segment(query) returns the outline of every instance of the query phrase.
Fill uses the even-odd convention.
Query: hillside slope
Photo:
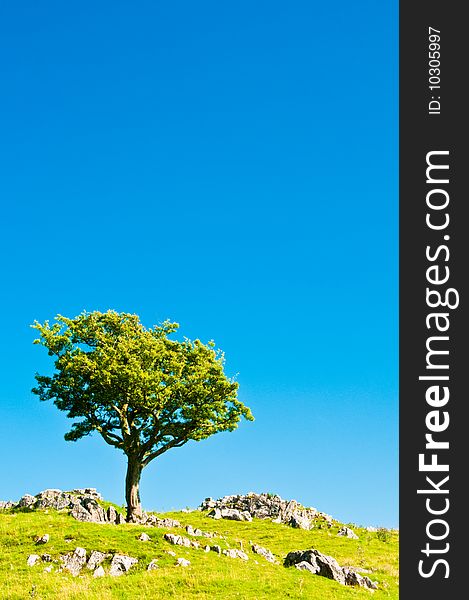
[[[180,527],[168,527],[173,523],[156,521],[158,526],[78,522],[66,510],[18,508],[6,508],[0,512],[0,579],[1,597],[10,600],[33,598],[37,600],[56,598],[61,600],[96,599],[202,599],[281,600],[288,598],[319,600],[369,598],[372,592],[375,599],[398,598],[398,532],[384,530],[372,531],[352,526],[359,539],[337,536],[343,524],[333,521],[326,526],[320,521],[310,530],[295,529],[285,524],[255,518],[251,521],[217,520],[200,511],[159,514],[159,518],[174,519],[180,522]],[[336,558],[340,566],[350,566],[379,584],[376,591],[342,585],[325,577],[282,565],[288,552],[311,549]],[[106,574],[102,577],[93,577],[93,570],[83,567],[77,577],[62,569],[62,557],[73,553],[76,548],[86,549],[87,559],[94,550],[107,555],[102,565]],[[131,556],[139,561],[120,577],[109,576],[111,559],[115,554]],[[277,563],[273,564],[252,550],[252,543],[272,551]],[[189,539],[200,547],[174,545],[168,532]],[[233,558],[213,550],[217,546],[223,550],[242,550],[248,559]],[[36,564],[28,566],[27,562],[30,555],[46,558],[38,558]],[[36,540],[47,533],[49,537],[46,543],[37,545]],[[175,566],[179,558],[190,562],[189,566]],[[197,527],[208,536],[192,535]],[[146,541],[138,540],[143,532],[151,539]],[[152,560],[156,568],[147,570]],[[108,509],[111,503],[99,502]],[[204,551],[206,545],[213,549]]]

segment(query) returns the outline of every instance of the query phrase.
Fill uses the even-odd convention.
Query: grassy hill
[[[371,532],[353,525],[359,540],[336,536],[342,524],[335,522],[331,528],[321,527],[306,531],[256,518],[251,522],[214,520],[200,511],[158,514],[159,517],[169,517],[207,532],[215,532],[222,537],[206,540],[208,544],[218,544],[223,548],[243,549],[250,558],[246,561],[199,549],[173,546],[162,538],[168,532],[187,535],[182,528],[164,529],[127,524],[120,525],[77,522],[64,511],[46,510],[8,509],[0,512],[0,597],[4,600],[42,599],[56,598],[61,600],[108,599],[225,599],[282,600],[286,599],[325,600],[370,598],[371,591],[342,585],[311,573],[283,566],[283,559],[289,551],[313,548],[333,557],[343,566],[371,570],[368,576],[379,584],[379,589],[373,593],[374,600],[398,598],[398,533],[387,531]],[[45,573],[48,563],[41,562],[31,567],[26,562],[29,555],[47,553],[55,560],[79,546],[86,549],[88,554],[94,550],[109,553],[122,553],[137,558],[139,562],[126,574],[119,577],[107,576],[97,579],[85,568],[77,578],[66,572],[56,572],[60,563],[50,563],[54,570]],[[272,551],[281,562],[276,566],[251,551],[251,541]],[[39,546],[35,545],[35,538],[47,533],[50,537],[49,543]],[[178,557],[189,559],[189,567],[175,567]],[[157,559],[159,568],[147,572],[146,567],[152,559]],[[143,542],[136,539],[144,531],[152,540]],[[173,557],[168,551],[176,552]]]

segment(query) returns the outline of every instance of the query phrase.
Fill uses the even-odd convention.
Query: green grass
[[[204,544],[218,544],[223,548],[243,548],[250,558],[247,562],[196,549],[173,546],[162,539],[166,530],[186,535],[182,529],[160,529],[134,525],[103,525],[77,522],[65,512],[47,511],[10,511],[0,511],[0,597],[6,600],[43,599],[56,598],[61,600],[108,599],[226,599],[281,600],[288,599],[325,600],[371,598],[370,591],[340,585],[327,579],[280,565],[273,565],[251,552],[250,540],[271,550],[281,561],[289,551],[313,547],[337,559],[340,565],[374,570],[368,577],[379,582],[379,590],[373,594],[373,599],[398,598],[398,533],[391,532],[386,541],[380,540],[377,534],[355,527],[359,541],[336,536],[340,523],[330,529],[296,530],[287,526],[256,519],[252,523],[221,520],[216,521],[197,511],[190,513],[169,513],[162,515],[177,519],[184,525],[190,524],[205,531],[216,532],[224,537],[217,539],[193,538]],[[116,578],[94,579],[86,568],[77,578],[67,573],[44,572],[45,562],[28,568],[26,561],[29,554],[50,553],[54,559],[78,546],[84,547],[88,551],[117,552],[136,557],[140,562],[126,574]],[[36,546],[33,538],[49,532],[50,540],[46,545]],[[191,560],[191,567],[181,568],[173,566],[178,556]],[[154,558],[158,559],[159,568],[150,572],[145,571],[148,564]],[[151,537],[151,542],[141,542],[136,539],[143,530]],[[176,557],[167,554],[168,549],[176,552]]]

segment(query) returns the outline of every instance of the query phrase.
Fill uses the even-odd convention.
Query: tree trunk
[[[133,457],[128,456],[128,461],[126,479],[127,522],[140,522],[142,515],[142,510],[140,502],[139,487],[140,480],[143,467],[139,460]]]

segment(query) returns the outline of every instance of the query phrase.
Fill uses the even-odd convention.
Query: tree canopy
[[[253,421],[251,410],[238,400],[238,383],[224,374],[224,354],[211,342],[205,344],[198,340],[177,340],[167,337],[178,329],[179,324],[168,321],[147,329],[141,323],[137,315],[110,311],[104,312],[84,312],[73,319],[58,315],[53,323],[46,321],[42,324],[36,321],[33,326],[41,336],[33,342],[47,347],[49,355],[55,357],[55,371],[52,376],[36,374],[37,386],[32,390],[42,400],[52,400],[57,407],[75,421],[64,439],[74,441],[97,431],[107,443],[123,451],[128,457],[127,479],[134,481],[133,497],[130,483],[125,484],[129,520],[141,513],[138,486],[142,469],[154,459],[170,449],[182,446],[191,440],[200,441],[218,432],[234,430],[242,417]]]

